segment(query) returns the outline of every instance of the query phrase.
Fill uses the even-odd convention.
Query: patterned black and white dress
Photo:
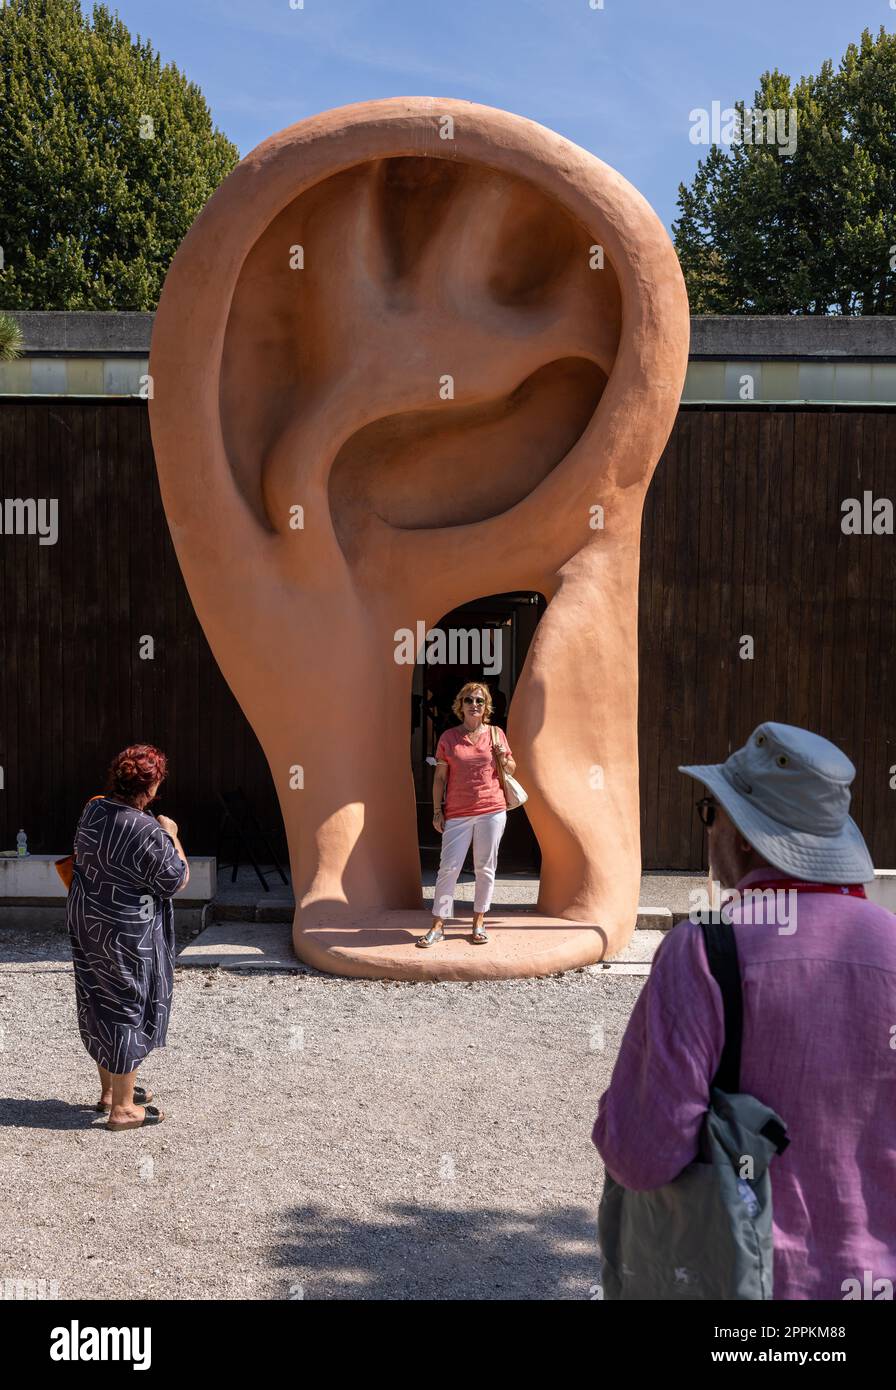
[[[151,815],[106,797],[88,802],[79,821],[75,839],[75,863],[67,907],[67,922],[72,946],[79,1031],[90,1057],[113,1074],[129,1074],[152,1050],[165,1044],[171,1006],[174,954],[173,896],[182,885],[188,871],[170,836]]]

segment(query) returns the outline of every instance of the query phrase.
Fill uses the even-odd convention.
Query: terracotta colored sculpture
[[[217,660],[266,751],[283,809],[296,896],[295,949],[302,959],[336,973],[399,978],[539,974],[592,962],[621,948],[634,928],[640,876],[637,739],[637,592],[643,495],[675,418],[688,357],[689,311],[678,263],[663,227],[640,195],[610,167],[543,127],[498,110],[457,101],[410,98],[360,104],[311,118],[263,142],[226,180],[196,221],[171,266],[156,319],[150,364],[152,432],[164,506],[189,592]],[[530,815],[543,855],[538,916],[510,920],[495,909],[489,950],[451,941],[439,952],[414,951],[413,936],[425,927],[408,734],[412,666],[395,662],[395,635],[482,596],[515,590],[539,591],[549,600],[512,700],[508,730]]]

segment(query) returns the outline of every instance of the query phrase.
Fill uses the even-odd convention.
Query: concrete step
[[[668,907],[651,907],[641,905],[637,910],[636,929],[640,931],[657,931],[661,933],[671,930],[675,920],[674,915]]]
[[[214,921],[271,922],[289,923],[293,920],[294,902],[291,888],[281,883],[272,870],[265,868],[271,890],[265,893],[253,871],[243,868],[239,872],[237,884],[232,884],[228,870],[219,876],[217,894],[208,914]],[[637,928],[652,930],[667,930],[688,912],[691,891],[705,884],[705,876],[682,873],[651,874],[642,876]],[[494,908],[511,907],[515,913],[527,911],[537,912],[538,876],[526,873],[506,873],[495,879]],[[472,904],[474,885],[473,873],[465,869],[457,886],[456,899],[458,904]],[[430,866],[423,873],[423,901],[431,901],[436,873]]]
[[[275,970],[289,969],[308,973],[310,969],[297,959],[293,951],[291,924],[266,922],[227,920],[212,923],[176,956],[177,967],[241,969],[252,968]]]

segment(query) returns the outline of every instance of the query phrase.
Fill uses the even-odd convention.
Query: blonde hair
[[[458,720],[463,721],[464,716],[463,709],[463,701],[465,696],[480,691],[484,697],[483,716],[483,723],[488,724],[494,709],[491,693],[487,685],[480,682],[468,682],[459,691],[452,705],[452,709]]]

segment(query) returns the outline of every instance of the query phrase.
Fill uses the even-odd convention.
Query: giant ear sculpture
[[[459,101],[411,98],[360,104],[305,120],[261,144],[225,181],[196,220],[169,270],[153,333],[151,427],[164,507],[189,592],[216,659],[261,742],[275,779],[289,842],[296,909],[293,943],[300,958],[335,973],[399,978],[539,974],[592,962],[621,948],[634,927],[640,875],[637,736],[637,599],[641,511],[646,488],[674,421],[687,363],[689,324],[685,287],[667,233],[641,196],[607,165],[543,127],[505,112]],[[411,666],[395,662],[395,634],[479,597],[514,590],[538,590],[549,600],[512,700],[508,731],[543,857],[539,914],[494,931],[485,951],[454,941],[436,951],[414,951],[413,935],[425,928],[409,748]]]

